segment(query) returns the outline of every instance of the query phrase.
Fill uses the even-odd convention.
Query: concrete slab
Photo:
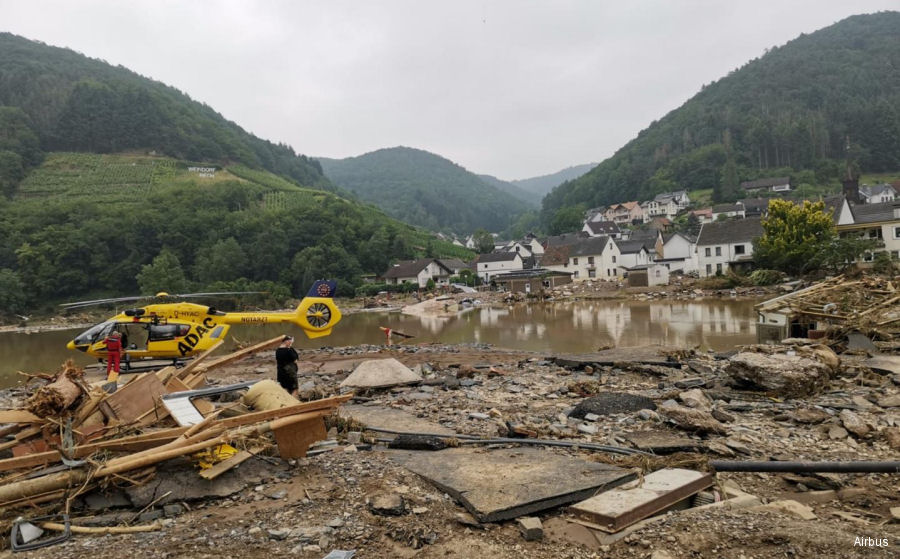
[[[383,388],[417,383],[422,381],[421,375],[413,371],[395,359],[390,358],[363,361],[345,380],[340,383],[340,387],[365,388]]]
[[[424,419],[419,418],[409,413],[397,409],[378,406],[352,405],[343,405],[338,408],[339,414],[344,417],[350,417],[370,427],[394,430],[411,433],[424,433],[450,436],[455,434],[455,431]]]
[[[667,468],[645,476],[642,483],[638,486],[615,489],[595,496],[571,506],[570,510],[578,520],[593,528],[609,532],[617,532],[678,502],[683,500],[712,485],[713,479],[711,474],[678,468]]]
[[[890,355],[878,355],[865,360],[861,363],[876,372],[883,374],[893,375],[900,374],[900,356]]]
[[[677,351],[677,348],[672,348],[661,346],[642,346],[640,347],[624,347],[605,350],[593,353],[579,354],[566,354],[553,357],[552,361],[556,364],[567,368],[582,369],[586,366],[611,366],[617,363],[637,363],[666,366],[680,368],[681,364],[667,356]]]
[[[455,498],[481,522],[493,522],[510,519],[578,501],[634,479],[634,474],[625,469],[570,457],[542,449],[526,448],[485,451],[480,449],[455,448],[438,452],[425,453],[397,452],[392,458]]]
[[[658,455],[665,455],[677,452],[699,452],[704,450],[704,445],[700,442],[668,431],[656,430],[643,431],[627,433],[623,436],[637,448],[646,452],[651,452]]]

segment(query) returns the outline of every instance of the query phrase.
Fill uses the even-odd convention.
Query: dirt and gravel
[[[541,541],[524,541],[514,521],[478,525],[460,517],[466,510],[442,491],[394,462],[391,451],[365,437],[336,430],[330,433],[338,442],[333,450],[291,462],[271,457],[252,459],[235,469],[224,497],[178,498],[177,492],[133,519],[141,507],[107,493],[108,504],[125,505],[107,510],[74,510],[74,516],[113,515],[111,522],[120,523],[123,514],[139,524],[161,514],[162,531],[103,537],[77,535],[64,544],[20,555],[24,557],[120,557],[127,554],[143,557],[324,557],[331,549],[356,550],[356,557],[529,557],[542,558],[823,557],[896,557],[900,536],[896,507],[900,507],[900,474],[800,474],[719,473],[718,483],[732,482],[764,503],[788,499],[809,505],[816,518],[805,520],[782,510],[710,508],[669,513],[616,541],[584,543],[556,528],[569,516],[563,507],[539,513],[546,530]],[[428,345],[414,346],[362,346],[301,352],[300,391],[307,399],[333,394],[356,365],[366,359],[392,357],[423,374],[422,384],[359,393],[355,406],[404,412],[414,419],[462,434],[492,437],[508,434],[510,423],[542,437],[629,447],[637,434],[655,433],[682,438],[701,450],[688,461],[701,469],[707,458],[770,460],[897,460],[900,450],[900,373],[864,366],[865,355],[844,355],[823,386],[803,398],[746,390],[729,373],[729,356],[682,351],[673,356],[677,367],[620,362],[612,366],[582,365],[573,369],[555,365],[550,355],[498,349],[485,345]],[[568,415],[590,395],[624,393],[649,399],[654,405],[623,411],[614,406],[588,420]],[[260,354],[214,373],[212,384],[275,377],[273,356]],[[198,479],[192,465],[175,462],[158,471],[154,483],[183,477],[185,486]],[[575,449],[547,448],[544,452],[636,465],[607,455]],[[715,429],[695,429],[691,422],[701,420]],[[394,502],[393,514],[373,503]],[[671,457],[673,463],[685,464],[684,454]],[[13,390],[5,395],[11,400],[24,395]]]

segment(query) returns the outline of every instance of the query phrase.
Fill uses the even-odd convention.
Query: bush
[[[729,289],[751,285],[751,280],[746,276],[740,275],[729,269],[725,274],[704,278],[698,282],[698,286],[703,289],[718,290],[725,289]]]
[[[784,278],[784,274],[780,271],[768,269],[759,269],[752,272],[749,277],[751,283],[755,286],[765,286],[780,283]]]

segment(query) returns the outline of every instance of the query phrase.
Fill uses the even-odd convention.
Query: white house
[[[753,240],[762,236],[763,232],[760,217],[717,222],[702,225],[696,246],[697,266],[700,277],[706,277],[726,272],[730,268],[737,268],[750,265],[753,261]]]
[[[542,267],[549,270],[572,273],[572,281],[583,281],[589,279],[611,279],[622,275],[618,269],[620,254],[616,245],[607,237],[560,236],[551,239],[559,242],[548,243],[542,262]]]
[[[680,190],[681,191],[663,193],[658,195],[652,200],[646,203],[646,212],[649,216],[645,215],[644,221],[648,221],[652,217],[665,217],[672,219],[677,215],[679,211],[686,209],[690,204],[690,200],[686,191]]]
[[[713,221],[719,220],[721,218],[730,218],[737,217],[742,218],[746,217],[745,208],[740,202],[733,204],[720,204],[712,207],[712,217]]]
[[[672,233],[663,236],[663,240],[661,250],[657,250],[656,262],[664,264],[672,271],[680,271],[688,273],[696,270],[696,262],[694,257],[696,246],[696,239],[684,233]]]
[[[618,267],[623,268],[633,268],[637,266],[646,265],[651,263],[650,254],[645,245],[647,241],[637,240],[631,240],[627,241],[619,240],[613,240],[619,251]]]
[[[513,252],[497,252],[487,254],[479,255],[474,262],[475,272],[485,283],[489,283],[494,275],[520,270],[523,270],[523,258],[519,253]]]
[[[414,283],[423,288],[427,285],[428,280],[432,279],[438,285],[447,285],[449,278],[454,272],[439,260],[430,258],[411,261],[399,262],[386,271],[382,276],[385,282],[391,284]]]
[[[889,252],[893,259],[900,259],[900,200],[875,204],[848,205],[852,218],[852,223],[847,223],[848,219],[845,210],[841,212],[837,227],[838,233],[843,237],[851,235],[856,235],[862,238],[874,240],[877,247],[864,257],[863,262],[871,262],[877,252]]]
[[[609,221],[589,221],[584,224],[582,231],[592,237],[607,236],[613,238],[621,238],[621,230],[615,222]]]
[[[884,183],[885,184],[867,185],[861,185],[859,188],[859,195],[862,202],[868,204],[875,204],[893,201],[898,196],[892,184]]]

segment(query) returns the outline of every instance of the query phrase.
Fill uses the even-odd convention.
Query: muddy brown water
[[[755,342],[755,314],[752,300],[707,299],[692,301],[585,301],[476,308],[451,319],[426,318],[403,315],[399,313],[370,312],[347,315],[329,337],[309,341],[298,328],[291,326],[235,326],[229,336],[243,342],[264,340],[285,333],[296,335],[295,347],[307,349],[384,343],[384,335],[378,327],[385,326],[416,336],[409,343],[427,342],[456,343],[487,343],[504,348],[556,353],[591,352],[602,346],[639,346],[653,344],[711,349],[721,351],[730,349],[737,345]],[[0,388],[12,386],[22,378],[17,372],[52,372],[68,358],[74,358],[78,364],[85,366],[97,362],[88,356],[67,350],[65,344],[84,329],[73,329],[30,333],[0,333]]]

